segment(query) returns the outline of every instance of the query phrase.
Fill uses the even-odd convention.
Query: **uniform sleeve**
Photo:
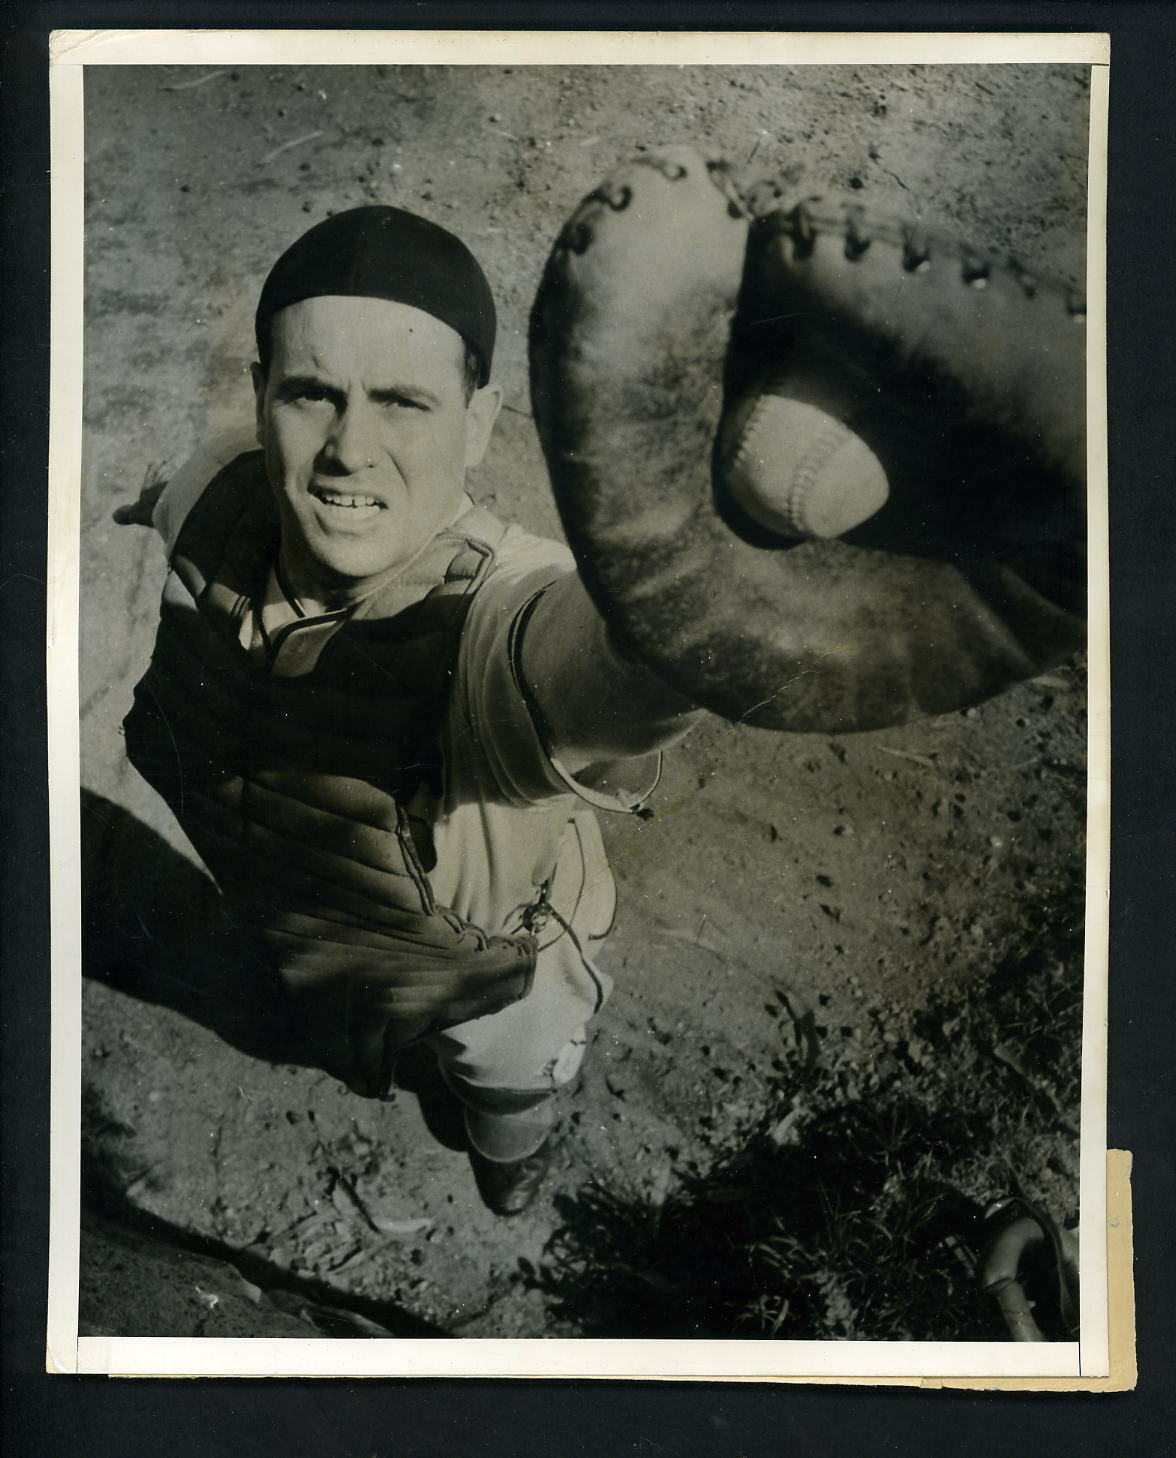
[[[660,755],[649,755],[623,766],[592,766],[592,773],[570,774],[552,753],[540,714],[522,678],[518,659],[522,632],[529,615],[546,588],[576,567],[568,549],[510,528],[499,552],[500,563],[477,593],[464,629],[457,667],[448,761],[450,793],[462,799],[466,792],[519,807],[571,793],[597,808],[626,811],[635,809],[655,787],[660,770]]]
[[[218,434],[205,443],[179,467],[169,480],[154,507],[152,522],[163,540],[167,554],[170,559],[185,519],[207,486],[220,471],[240,454],[257,448],[257,440],[253,428],[241,426]]]

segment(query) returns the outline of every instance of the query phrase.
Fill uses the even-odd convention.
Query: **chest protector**
[[[241,644],[242,625],[262,591],[278,549],[279,526],[260,451],[240,456],[214,478],[186,519],[175,547],[153,655],[124,726],[129,759],[168,804],[240,919],[260,940],[301,1011],[315,1059],[362,1094],[379,1094],[388,1086],[390,1053],[425,1032],[497,1011],[527,994],[534,970],[535,944],[530,934],[491,935],[435,901],[427,875],[434,861],[428,829],[406,809],[423,782],[439,793],[442,773],[438,745],[463,625],[474,594],[490,569],[502,527],[478,507],[437,537],[404,574],[358,605],[343,619],[303,619],[282,629],[268,644],[266,663],[257,662]],[[272,668],[289,634],[329,634],[310,672],[281,677]]]

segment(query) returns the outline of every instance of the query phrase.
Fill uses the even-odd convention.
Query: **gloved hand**
[[[1016,270],[834,203],[786,209],[770,188],[742,193],[721,163],[675,148],[620,168],[576,210],[552,251],[533,308],[530,343],[533,410],[561,515],[588,590],[619,643],[690,700],[737,720],[780,729],[829,732],[877,728],[973,704],[1062,660],[1083,645],[1083,328],[1079,301]],[[745,431],[765,396],[790,425],[775,436],[784,474],[782,531],[747,513]],[[849,511],[813,512],[840,489],[864,493]],[[750,466],[770,472],[778,464],[769,445]],[[803,540],[823,531],[848,531],[840,540]]]

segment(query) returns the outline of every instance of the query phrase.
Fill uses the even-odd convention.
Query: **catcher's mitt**
[[[555,243],[531,316],[531,383],[534,411],[561,514],[588,588],[620,641],[684,694],[732,719],[783,729],[833,732],[876,728],[974,703],[1059,661],[1083,644],[1084,344],[1080,301],[1024,273],[843,204],[812,201],[791,208],[767,186],[741,194],[724,165],[679,148],[622,167],[582,203]],[[839,540],[799,540],[842,532]]]

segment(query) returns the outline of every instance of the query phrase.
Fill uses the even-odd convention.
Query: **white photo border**
[[[1101,1378],[1109,1373],[1106,1237],[1106,1036],[1109,856],[1109,580],[1106,389],[1106,220],[1109,37],[1104,34],[662,32],[101,30],[54,32],[51,38],[52,279],[47,641],[52,945],[51,1183],[47,1363],[49,1372],[158,1376],[503,1377],[878,1381],[961,1377],[1002,1379]],[[85,66],[301,64],[380,65],[658,65],[1080,64],[1091,66],[1087,263],[1090,588],[1086,907],[1080,1197],[1081,1328],[1078,1342],[1037,1344],[840,1341],[663,1341],[531,1339],[382,1340],[78,1337],[80,1176],[81,958],[79,793],[80,736],[78,667],[83,293],[83,75]]]

